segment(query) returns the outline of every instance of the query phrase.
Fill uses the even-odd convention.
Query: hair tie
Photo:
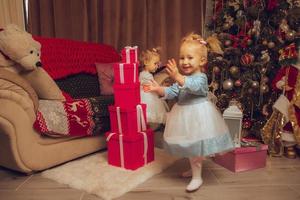
[[[207,42],[203,39],[197,39],[197,41],[200,41],[198,42],[204,45],[207,45]]]

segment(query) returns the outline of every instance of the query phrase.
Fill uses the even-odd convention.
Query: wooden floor
[[[152,177],[132,191],[117,199],[122,200],[203,200],[300,200],[300,158],[295,159],[268,157],[266,167],[264,168],[246,172],[234,173],[216,164],[210,159],[204,160],[203,171],[204,184],[197,192],[191,193],[186,193],[185,188],[190,179],[184,179],[179,177],[180,172],[187,170],[189,168],[187,159],[182,159],[178,161],[161,173]],[[42,177],[39,173],[28,176],[9,170],[0,167],[0,200],[95,200],[100,200],[101,198],[87,193],[83,191],[77,190]],[[155,132],[155,143],[157,147],[162,147],[162,132]]]
[[[180,178],[177,173],[188,168],[187,160],[183,159],[178,161],[160,174],[153,177],[130,192],[119,198],[122,200],[171,200],[190,199],[213,200],[300,200],[300,159],[272,158],[268,158],[266,168],[240,173],[233,173],[217,165],[210,160],[205,160],[203,174],[204,184],[197,192],[188,194],[184,189],[189,180]],[[63,185],[42,177],[38,174],[26,176],[0,167],[0,200],[59,200],[94,200],[101,199],[96,196],[91,195],[79,190],[72,189],[65,185]]]

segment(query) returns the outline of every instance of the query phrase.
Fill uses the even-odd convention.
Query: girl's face
[[[152,56],[148,62],[146,63],[145,64],[145,70],[150,72],[152,73],[156,71],[159,66],[160,60],[159,56]]]
[[[200,72],[201,66],[202,66],[206,63],[206,59],[204,57],[200,56],[202,55],[198,52],[202,50],[200,49],[202,48],[197,45],[192,43],[183,43],[181,46],[180,50],[179,69],[183,75],[191,75],[197,72]]]

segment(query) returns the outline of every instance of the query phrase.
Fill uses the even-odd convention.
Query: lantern
[[[223,116],[226,123],[229,129],[229,131],[234,142],[235,147],[240,147],[241,145],[240,143],[241,139],[242,121],[243,115],[242,111],[238,108],[237,103],[237,101],[233,100],[234,101],[230,101],[229,107],[224,111]]]

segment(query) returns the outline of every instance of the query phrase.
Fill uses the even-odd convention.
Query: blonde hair
[[[140,59],[140,60],[142,67],[146,66],[150,62],[153,57],[158,57],[160,60],[160,54],[161,48],[159,47],[154,47],[156,48],[152,48],[152,49],[141,52]]]
[[[210,51],[219,54],[223,55],[223,51],[221,47],[221,43],[218,39],[216,35],[217,34],[214,34],[210,36],[206,39],[206,42],[203,38],[203,37],[198,34],[196,34],[192,32],[193,33],[190,33],[184,37],[183,37],[181,41],[181,45],[182,45],[186,43],[191,43],[197,45],[199,45],[199,53],[201,57],[207,58],[209,50]]]

